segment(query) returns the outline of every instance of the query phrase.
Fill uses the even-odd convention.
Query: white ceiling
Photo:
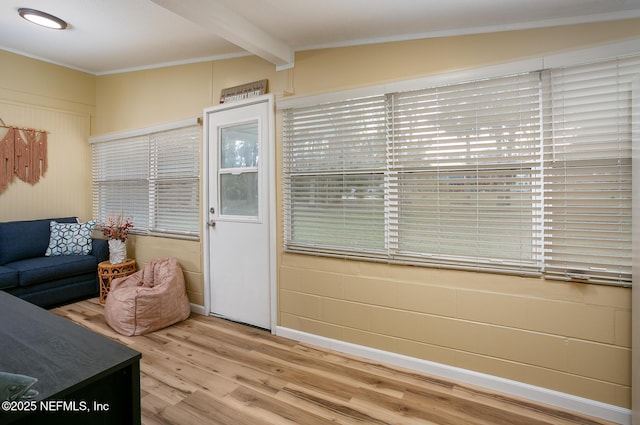
[[[0,4],[0,49],[6,50],[99,75],[136,69],[254,54],[264,58],[281,69],[292,66],[295,51],[379,42],[519,29],[640,17],[640,0],[57,0],[3,0]],[[59,31],[33,25],[19,17],[16,10],[21,7],[38,9],[62,18],[70,24],[67,30]]]

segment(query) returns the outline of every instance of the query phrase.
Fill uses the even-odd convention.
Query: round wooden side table
[[[103,305],[110,290],[113,279],[127,276],[136,272],[135,259],[126,259],[123,263],[115,264],[111,264],[110,261],[103,261],[98,264],[98,273],[100,294],[99,295],[99,302]]]

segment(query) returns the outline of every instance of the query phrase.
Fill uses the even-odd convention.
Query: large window
[[[92,138],[93,214],[96,220],[103,222],[111,215],[121,215],[132,218],[135,233],[190,238],[199,238],[199,196],[200,128],[195,119],[113,136]]]
[[[387,165],[386,112],[386,96],[380,96],[296,110],[287,111],[286,139],[289,143],[285,160],[287,196],[287,228],[289,232],[288,241],[294,243],[299,250],[334,252],[342,251],[358,255],[362,252],[380,254],[385,252],[385,198],[384,193]]]
[[[603,63],[522,73],[496,78],[491,78],[286,109],[284,115],[285,244],[288,251],[477,270],[544,276],[552,278],[627,285],[631,283],[631,118],[632,80],[640,71],[640,58],[627,58]]]

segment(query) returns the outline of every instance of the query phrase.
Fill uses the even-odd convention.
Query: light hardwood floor
[[[323,349],[272,335],[265,331],[215,318],[196,315],[181,323],[145,336],[127,337],[115,333],[104,321],[103,308],[97,298],[57,308],[52,311],[94,331],[119,341],[142,353],[141,368],[142,423],[147,424],[212,424],[235,425],[292,424],[409,424],[476,425],[608,424],[608,422],[553,408],[466,385],[462,385],[418,373]]]

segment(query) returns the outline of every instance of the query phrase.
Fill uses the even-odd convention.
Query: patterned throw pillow
[[[95,221],[90,221],[83,223],[58,223],[51,220],[50,227],[50,242],[45,254],[47,256],[80,255],[87,255],[91,252],[92,246],[92,232],[95,226]]]

